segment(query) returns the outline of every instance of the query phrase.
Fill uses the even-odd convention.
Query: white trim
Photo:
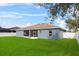
[[[36,39],[38,39],[38,37],[34,37],[22,36],[25,38]]]
[[[23,30],[38,30],[49,29],[60,29],[62,28],[56,27],[49,28],[51,27],[47,28],[39,28],[27,29],[27,28],[15,29],[20,31]],[[65,30],[65,29],[61,29],[63,30]]]

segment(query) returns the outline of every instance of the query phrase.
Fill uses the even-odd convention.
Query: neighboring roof
[[[56,29],[57,28],[58,30],[58,27],[51,24],[41,23],[43,24],[37,24],[26,27],[21,29],[16,29],[19,30],[28,30],[41,29],[53,29],[51,28]],[[61,29],[60,27],[59,29]],[[62,30],[64,30],[63,28]]]
[[[13,28],[8,28],[12,30],[20,29],[20,27],[11,27]]]

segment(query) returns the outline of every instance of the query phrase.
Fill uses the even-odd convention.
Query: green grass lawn
[[[76,41],[75,39],[71,40],[66,39],[62,40],[46,40],[42,39],[34,40],[25,38],[13,37],[0,37],[0,56],[64,56],[62,55],[69,56],[76,56],[74,55],[78,56],[77,55],[79,56],[79,46]]]

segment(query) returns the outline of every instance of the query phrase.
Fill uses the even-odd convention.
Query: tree
[[[66,15],[68,11],[70,14],[71,11],[72,6],[73,7],[77,7],[75,5],[77,4],[71,3],[39,3],[36,5],[39,5],[47,9],[48,9],[48,11],[51,15],[49,16],[55,17],[59,16],[59,15],[63,17],[64,15],[65,17],[65,13]]]
[[[70,28],[68,29],[73,29],[74,33],[75,32],[78,30],[79,26],[79,10],[77,9],[75,10],[73,16],[74,14],[73,18],[74,16],[74,19],[70,19],[66,20],[67,26]]]
[[[68,19],[67,21],[66,19],[67,27],[69,27],[69,29],[74,31],[75,33],[78,29],[79,25],[79,19]]]
[[[77,13],[79,13],[79,4],[78,3],[38,3],[37,5],[43,6],[42,7],[46,8],[48,11],[50,15],[47,17],[50,18],[50,22],[53,22],[54,20],[56,20],[57,17],[61,16],[64,19],[67,18],[68,20],[66,20],[67,25],[70,29],[73,29],[74,31],[76,31],[78,27],[79,24],[79,17]],[[72,19],[73,16],[74,20]],[[70,19],[70,16],[72,16]],[[78,11],[76,12],[76,11]],[[70,15],[69,14],[70,14]],[[69,16],[68,15],[69,15]],[[67,17],[66,17],[67,16]],[[75,28],[74,28],[75,27]]]

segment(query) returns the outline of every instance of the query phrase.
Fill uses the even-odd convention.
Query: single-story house
[[[20,37],[24,37],[28,38],[28,37],[36,39],[34,38],[40,38],[53,39],[62,39],[63,37],[63,33],[65,30],[56,26],[55,26],[51,24],[41,23],[43,24],[37,24],[30,26],[29,26],[25,28],[17,29],[16,32],[16,36]]]

